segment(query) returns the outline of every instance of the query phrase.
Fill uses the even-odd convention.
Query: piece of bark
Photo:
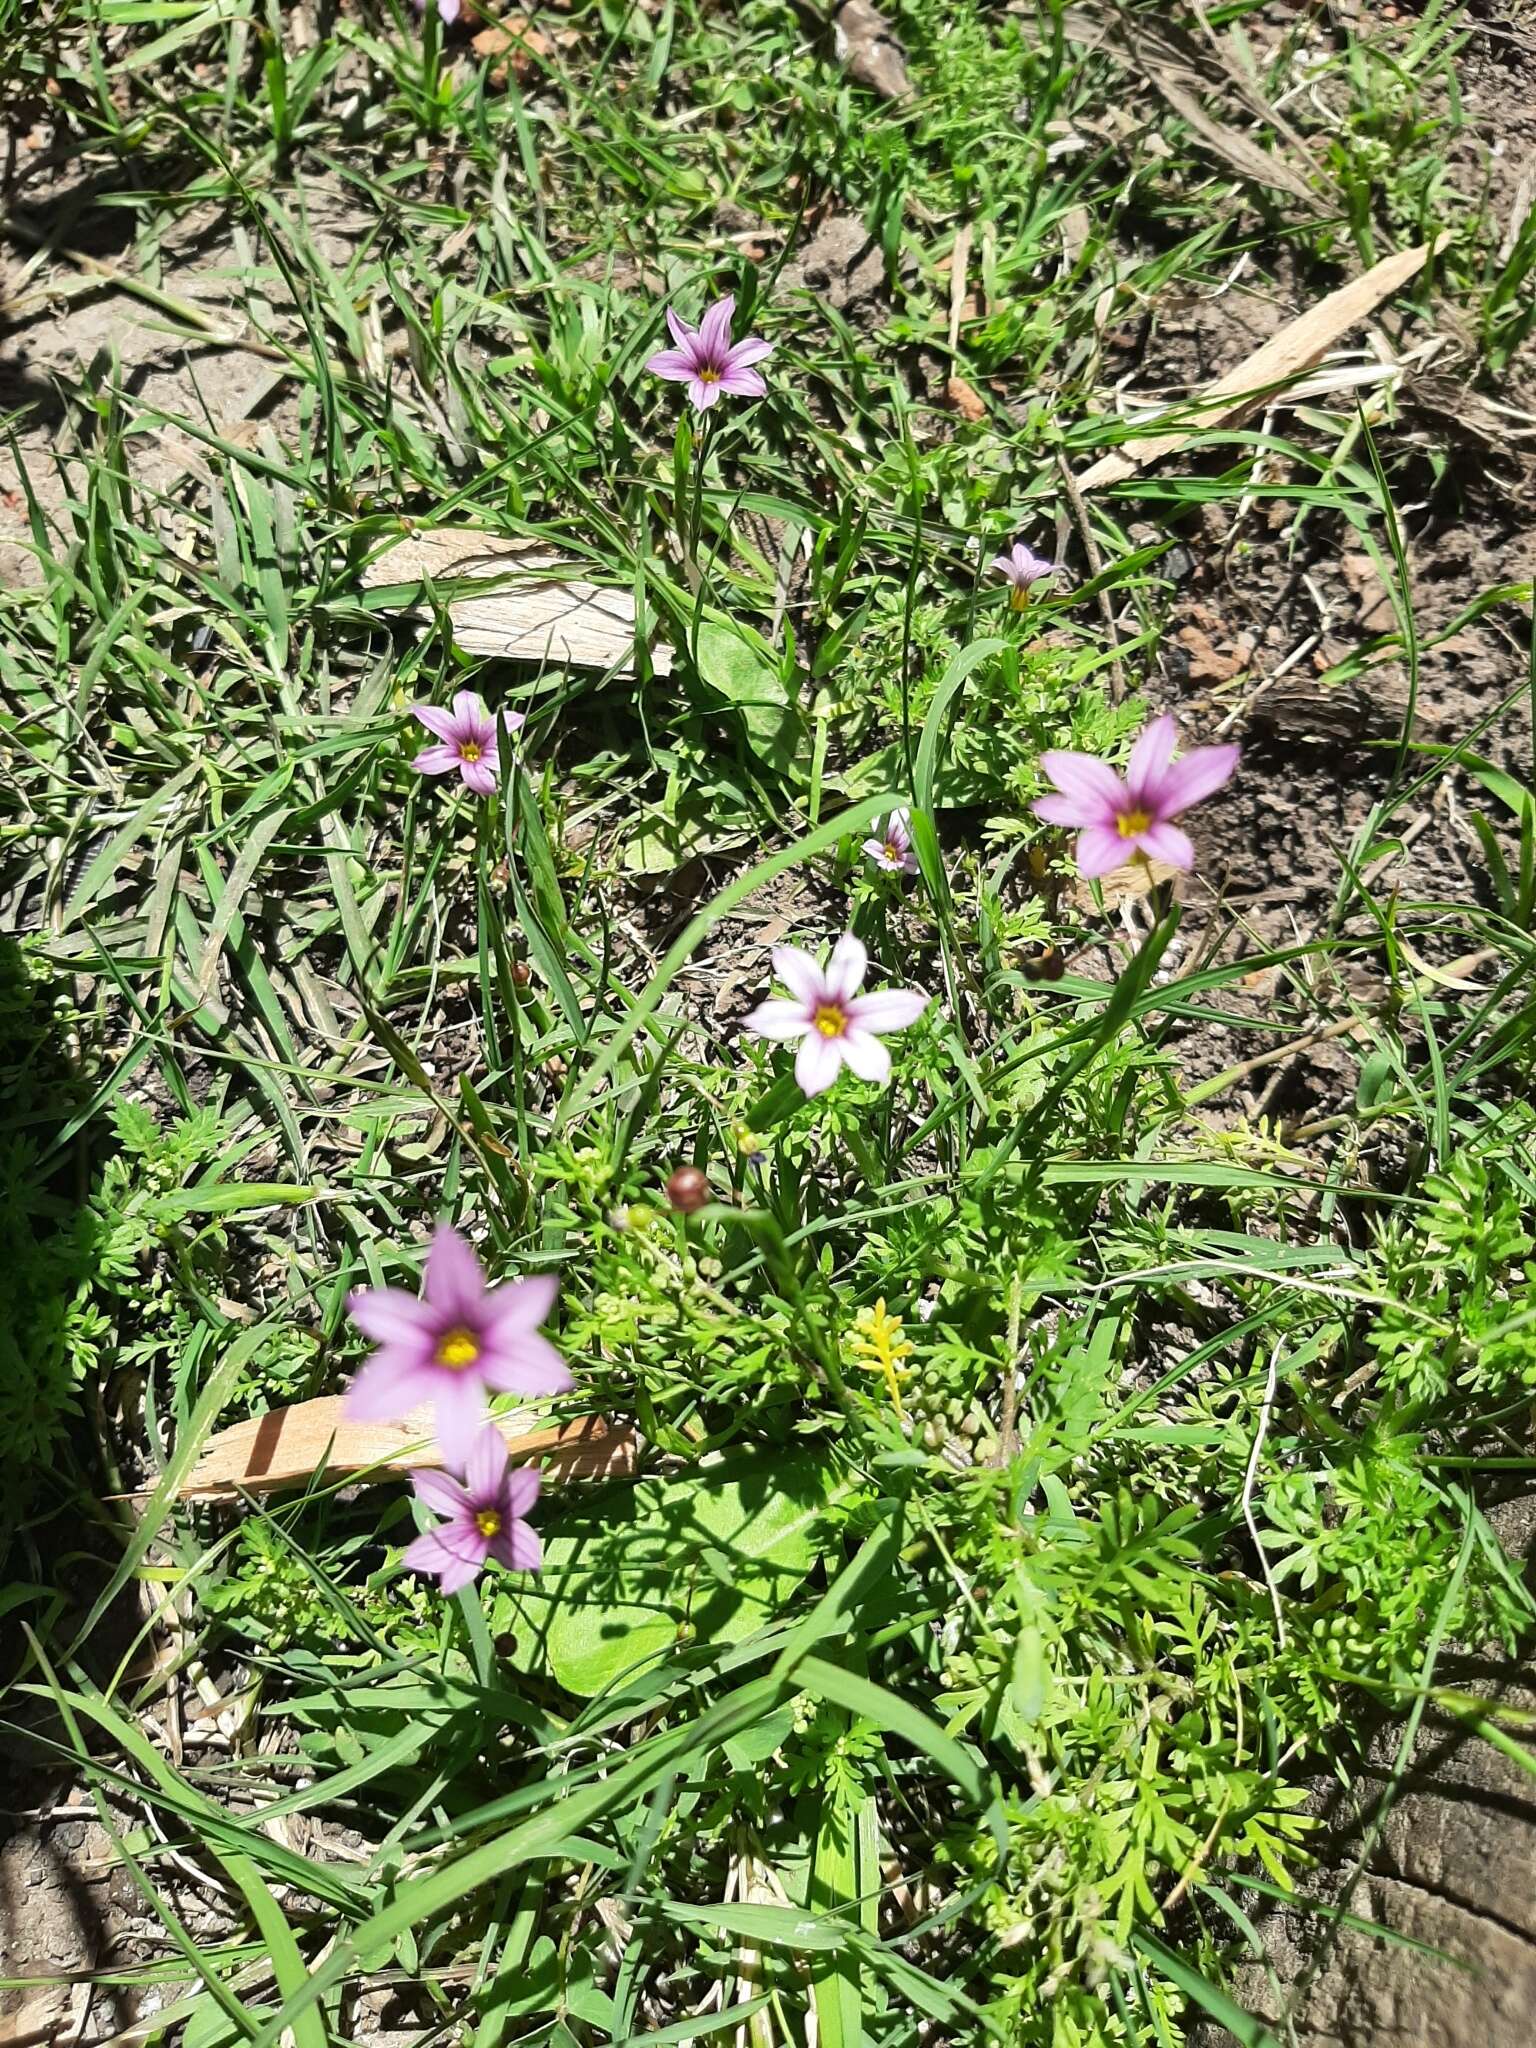
[[[320,1472],[331,1478],[359,1473],[378,1480],[417,1469],[440,1469],[444,1461],[433,1434],[431,1410],[423,1408],[397,1423],[357,1422],[344,1417],[344,1397],[327,1395],[237,1423],[211,1437],[177,1497],[185,1501],[229,1500],[241,1492],[262,1493],[309,1482]],[[640,1445],[635,1430],[593,1417],[568,1424],[539,1426],[537,1412],[525,1409],[492,1416],[514,1459],[539,1459],[547,1476],[557,1480],[606,1478],[634,1470]]]
[[[837,57],[852,79],[889,99],[898,99],[909,95],[913,88],[906,68],[905,51],[890,22],[867,0],[845,0],[834,18],[834,38]]]
[[[1233,420],[1252,411],[1300,375],[1316,367],[1330,348],[1417,274],[1440,245],[1439,240],[1389,256],[1300,315],[1189,403],[1199,417],[1177,430],[1138,436],[1093,464],[1078,481],[1082,491],[1126,480],[1144,467],[1180,449],[1205,428]]]
[[[447,605],[456,644],[468,654],[631,674],[635,669],[636,609],[633,592],[596,584],[571,572],[572,566],[546,545],[453,528],[426,528],[411,532],[365,566],[361,581],[367,590],[430,581],[492,581],[496,587],[482,595],[454,596]],[[656,674],[669,674],[673,657],[671,648],[659,642],[651,650],[651,665]]]

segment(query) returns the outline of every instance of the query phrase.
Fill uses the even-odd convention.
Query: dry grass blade
[[[1312,370],[1351,329],[1411,280],[1440,246],[1438,240],[1392,254],[1303,313],[1190,402],[1190,423],[1172,431],[1138,437],[1094,463],[1078,481],[1082,491],[1126,480],[1146,466],[1185,446],[1202,429],[1240,417],[1304,373]]]
[[[362,1423],[345,1419],[343,1396],[324,1396],[248,1419],[214,1435],[178,1492],[184,1501],[227,1500],[240,1492],[263,1493],[310,1481],[322,1469],[332,1477],[362,1471],[379,1478],[416,1469],[440,1469],[444,1462],[426,1409],[399,1423]],[[615,1427],[596,1417],[553,1427],[536,1427],[533,1410],[516,1410],[493,1418],[514,1458],[540,1458],[548,1475],[561,1480],[615,1477],[634,1470],[640,1441],[632,1428]]]

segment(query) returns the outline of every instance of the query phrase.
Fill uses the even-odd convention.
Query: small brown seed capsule
[[[519,988],[525,988],[529,986],[532,980],[532,970],[525,961],[515,961],[510,969],[513,985]]]
[[[711,1198],[711,1191],[706,1176],[698,1167],[684,1166],[674,1170],[665,1185],[665,1194],[671,1209],[681,1213],[692,1213],[706,1205]]]

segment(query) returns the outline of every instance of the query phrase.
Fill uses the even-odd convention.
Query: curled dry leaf
[[[325,1396],[247,1419],[213,1436],[179,1491],[181,1500],[218,1500],[305,1484],[321,1473],[333,1478],[359,1473],[373,1479],[418,1469],[442,1467],[443,1458],[434,1438],[430,1407],[394,1424],[347,1420],[342,1396]],[[536,1411],[524,1409],[491,1417],[514,1458],[538,1458],[547,1477],[558,1480],[603,1478],[633,1471],[640,1441],[632,1428],[613,1426],[596,1417],[562,1425],[541,1425]]]
[[[987,407],[985,401],[968,381],[956,374],[948,379],[946,390],[950,406],[966,420],[972,422],[979,422],[987,417]]]
[[[471,46],[476,55],[484,59],[505,58],[505,62],[497,64],[490,75],[492,86],[504,86],[509,75],[520,84],[526,82],[538,67],[539,60],[550,58],[554,51],[554,42],[524,15],[515,14],[505,18],[501,23],[487,27],[473,37]]]
[[[361,580],[367,589],[432,582],[473,581],[495,585],[483,594],[454,595],[447,604],[456,644],[467,654],[566,665],[621,674],[634,673],[636,645],[636,607],[632,592],[601,586],[572,573],[573,566],[541,543],[512,540],[478,532],[441,528],[414,531],[365,566]],[[651,666],[658,675],[670,673],[673,650],[660,642],[650,649]]]
[[[837,57],[852,79],[889,99],[903,98],[913,91],[906,65],[905,50],[889,21],[867,0],[845,0],[834,18],[834,38]]]

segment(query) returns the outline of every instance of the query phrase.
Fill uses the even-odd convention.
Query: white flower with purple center
[[[999,571],[1010,583],[1009,603],[1013,609],[1022,611],[1028,606],[1035,586],[1058,573],[1058,566],[1038,556],[1025,543],[1017,542],[1009,552],[993,557],[990,566]]]
[[[489,1394],[549,1395],[569,1391],[574,1380],[559,1352],[538,1330],[552,1308],[558,1285],[554,1276],[540,1276],[489,1288],[472,1246],[446,1224],[433,1233],[421,1298],[395,1287],[357,1290],[348,1297],[347,1310],[354,1324],[380,1347],[355,1378],[346,1398],[346,1416],[361,1421],[399,1421],[429,1402],[433,1406],[435,1432],[446,1464],[461,1467],[485,1419]]]
[[[862,851],[884,871],[892,873],[911,874],[917,872],[919,864],[912,843],[909,812],[898,808],[889,814],[880,835],[862,842]]]
[[[774,345],[751,335],[733,344],[729,335],[735,307],[734,295],[726,295],[709,308],[697,329],[691,328],[668,308],[666,318],[675,346],[652,355],[644,366],[657,377],[686,384],[689,399],[698,410],[709,410],[723,394],[758,398],[766,392],[765,380],[752,365],[767,359]]]
[[[542,1564],[542,1541],[526,1520],[540,1493],[540,1475],[536,1468],[512,1466],[505,1442],[496,1428],[486,1425],[473,1440],[465,1460],[462,1483],[443,1471],[420,1469],[411,1474],[415,1495],[442,1519],[437,1526],[418,1535],[406,1549],[402,1561],[407,1568],[437,1577],[445,1595],[454,1593],[474,1582],[489,1559],[515,1570],[535,1571]]]
[[[850,933],[839,938],[824,969],[807,952],[789,945],[772,950],[776,976],[791,992],[791,998],[765,1000],[744,1021],[744,1028],[756,1037],[773,1041],[801,1040],[795,1062],[795,1078],[807,1098],[820,1094],[833,1084],[844,1064],[859,1078],[882,1085],[890,1079],[891,1058],[880,1037],[915,1024],[930,1000],[923,991],[888,989],[859,994],[868,966],[866,947]]]
[[[412,715],[436,738],[436,743],[420,751],[411,762],[415,771],[427,775],[459,774],[465,786],[478,795],[489,795],[497,789],[501,770],[500,730],[513,735],[526,723],[525,715],[506,709],[499,722],[473,691],[457,692],[451,709],[424,704],[411,706]]]
[[[1093,879],[1104,875],[1139,855],[1185,871],[1194,865],[1194,848],[1187,834],[1171,821],[1222,787],[1235,771],[1240,750],[1236,743],[1194,748],[1174,763],[1177,732],[1174,719],[1166,714],[1150,722],[1136,740],[1123,779],[1105,761],[1072,751],[1050,751],[1041,756],[1041,767],[1058,792],[1036,799],[1032,810],[1047,822],[1079,831],[1075,857],[1082,876]]]

